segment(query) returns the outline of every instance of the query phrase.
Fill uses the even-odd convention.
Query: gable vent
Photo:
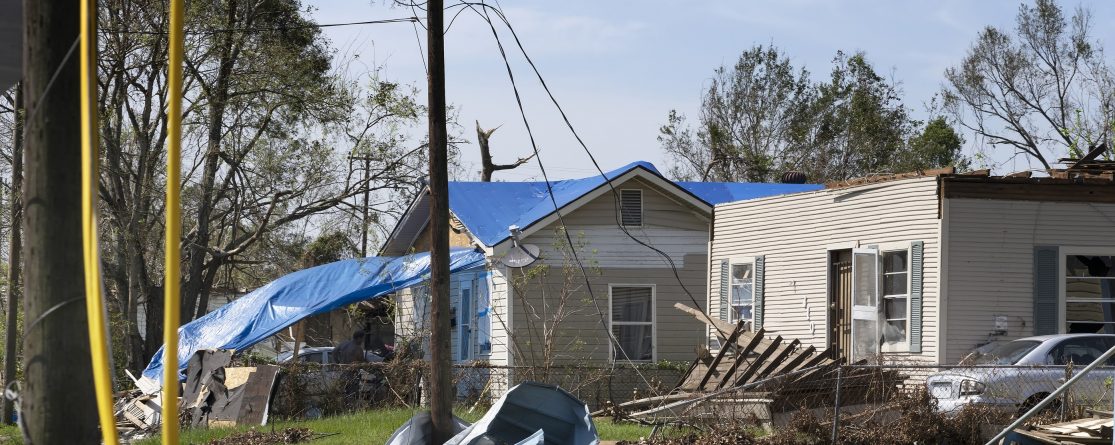
[[[642,190],[636,189],[620,189],[621,211],[621,217],[622,225],[627,226],[643,226]]]

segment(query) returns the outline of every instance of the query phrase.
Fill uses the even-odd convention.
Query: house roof
[[[716,182],[675,182],[667,180],[650,162],[638,161],[605,173],[584,178],[551,181],[549,191],[544,181],[506,182],[466,182],[454,181],[449,183],[449,203],[451,211],[476,239],[487,246],[494,246],[510,237],[508,228],[513,224],[525,229],[551,216],[556,206],[563,209],[583,197],[606,187],[605,177],[610,181],[619,180],[624,181],[633,176],[640,176],[663,185],[667,192],[673,192],[681,197],[710,207],[719,203],[790,193],[818,190],[824,187],[818,184],[726,183]],[[425,223],[429,213],[425,208],[426,196],[423,192],[401,220],[399,224]],[[390,252],[392,241],[405,242],[393,238],[404,233],[415,232],[420,229],[413,226],[409,229],[396,228],[384,248]]]

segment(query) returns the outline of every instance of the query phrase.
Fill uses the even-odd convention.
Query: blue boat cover
[[[314,315],[326,313],[349,304],[371,299],[405,288],[420,284],[427,279],[430,271],[429,254],[424,252],[400,257],[370,257],[339,261],[294,272],[269,283],[218,309],[179,328],[178,360],[180,372],[184,370],[189,359],[199,350],[208,349],[243,350],[263,340],[300,320]],[[485,258],[483,253],[468,249],[453,249],[450,254],[450,273],[485,267]],[[143,373],[144,379],[157,383],[162,381],[163,349],[160,347]]]
[[[508,227],[514,225],[525,228],[554,212],[554,200],[559,208],[606,184],[605,176],[610,180],[640,168],[652,174],[663,177],[652,163],[639,161],[606,173],[585,178],[551,181],[553,201],[544,182],[463,182],[455,181],[449,183],[449,198],[451,211],[469,230],[475,237],[488,246],[494,246],[509,237]],[[692,182],[675,182],[679,187],[710,205],[734,201],[791,193],[819,190],[823,185],[813,184]]]

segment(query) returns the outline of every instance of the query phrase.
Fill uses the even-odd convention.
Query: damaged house
[[[648,162],[636,162],[607,173],[611,185],[600,176],[554,181],[548,189],[545,182],[449,182],[452,246],[480,248],[488,259],[484,271],[455,274],[451,279],[452,355],[457,363],[483,361],[498,366],[543,366],[567,364],[606,363],[612,359],[635,362],[690,361],[697,346],[705,342],[704,326],[672,306],[679,302],[704,306],[708,247],[713,204],[814,190],[820,185],[675,182],[666,179]],[[381,255],[400,255],[429,249],[428,196],[424,191],[410,206],[381,249]],[[395,330],[398,339],[424,340],[428,331],[428,291],[421,286],[395,294]],[[563,223],[591,284],[591,293],[561,228]],[[628,234],[668,255],[677,271],[660,255],[630,238]],[[604,325],[618,338],[619,350],[609,343]]]
[[[959,175],[946,170],[921,176],[906,174],[829,184],[823,189],[715,205],[711,242],[708,314],[733,324],[742,319],[749,328],[798,340],[805,346],[828,350],[833,358],[864,359],[882,356],[889,360],[954,364],[981,344],[1033,335],[1084,332],[1115,333],[1115,184],[1110,173],[1095,174],[1055,171],[1052,177],[1032,178],[1027,174],[993,177],[985,171]],[[710,332],[711,349],[719,348],[717,336]]]

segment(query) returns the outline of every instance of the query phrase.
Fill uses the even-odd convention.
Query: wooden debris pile
[[[1088,179],[1115,180],[1115,161],[1100,159],[1108,150],[1106,143],[1089,148],[1089,152],[1080,158],[1063,158],[1058,161],[1068,167],[1061,169],[1049,169],[1051,178],[1076,179]]]
[[[1093,417],[1048,425],[1040,425],[1017,429],[1005,438],[1003,444],[1016,444],[1020,445],[1039,444],[1112,444],[1112,412],[1097,410],[1089,410]]]
[[[630,411],[657,405],[653,408],[631,413],[627,417],[642,418],[666,414],[678,416],[680,408],[693,404],[693,398],[721,404],[733,403],[760,418],[774,413],[834,404],[838,379],[842,406],[885,400],[896,391],[905,378],[895,371],[872,368],[840,368],[841,360],[832,358],[826,351],[819,351],[813,346],[804,346],[796,339],[787,340],[780,336],[768,337],[764,330],[748,331],[744,323],[734,324],[710,318],[699,310],[678,303],[675,307],[694,316],[715,328],[721,338],[722,345],[716,354],[703,354],[694,361],[673,392],[667,396],[637,400],[618,405],[619,410]],[[765,405],[766,410],[756,409],[751,405]],[[740,387],[739,392],[726,390]]]

